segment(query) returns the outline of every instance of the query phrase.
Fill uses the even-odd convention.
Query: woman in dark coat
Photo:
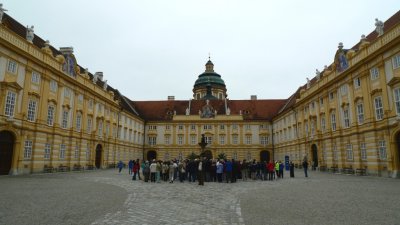
[[[294,165],[292,161],[291,160],[289,165],[290,167],[290,177],[294,177]]]

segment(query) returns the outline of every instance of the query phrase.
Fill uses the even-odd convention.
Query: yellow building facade
[[[325,68],[287,99],[270,100],[260,99],[254,96],[247,100],[231,100],[227,98],[227,89],[221,75],[214,72],[214,64],[208,59],[205,71],[199,75],[193,86],[193,100],[176,100],[171,95],[166,101],[133,101],[108,85],[101,72],[91,73],[79,65],[71,47],[57,49],[4,13],[0,27],[0,174],[24,174],[40,172],[77,170],[112,167],[120,160],[126,163],[129,159],[159,160],[186,159],[191,153],[200,154],[199,143],[203,134],[207,143],[206,152],[208,157],[216,158],[223,153],[227,158],[265,161],[272,160],[284,160],[286,155],[299,166],[305,158],[321,170],[327,170],[398,177],[400,166],[400,15],[399,11],[384,23],[384,29],[375,31],[361,39],[354,47],[347,49],[340,42],[332,64]]]

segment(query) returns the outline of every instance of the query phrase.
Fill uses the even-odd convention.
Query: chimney
[[[168,101],[172,101],[175,100],[175,96],[168,96]]]
[[[251,100],[257,100],[257,95],[251,95]]]
[[[64,55],[69,55],[73,53],[73,47],[60,47],[60,52]]]
[[[103,72],[96,72],[95,74],[98,78],[98,79],[102,81],[103,79]]]

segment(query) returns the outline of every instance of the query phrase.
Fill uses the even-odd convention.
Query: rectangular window
[[[80,158],[79,157],[79,146],[75,146],[74,157],[76,159]]]
[[[87,119],[87,133],[89,133],[90,134],[92,130],[92,119],[93,118],[89,117]],[[116,135],[117,134],[113,135],[115,138]]]
[[[225,135],[220,135],[220,136],[219,140],[220,138],[219,143],[221,145],[225,145]]]
[[[397,55],[393,57],[392,60],[393,65],[393,69],[396,69],[400,67],[400,55]]]
[[[58,85],[56,81],[52,80],[50,82],[50,91],[53,92],[57,92]]]
[[[360,103],[358,104],[357,105],[357,114],[358,124],[363,124],[364,120],[364,112],[363,105],[364,104]]]
[[[31,82],[36,84],[40,84],[40,74],[37,72],[33,71],[32,73]]]
[[[47,120],[47,125],[52,126],[53,126],[54,119],[54,115],[55,107],[53,105],[49,105],[48,107]]]
[[[5,114],[6,116],[13,117],[14,115],[14,111],[16,99],[16,93],[9,91],[7,93],[5,108]]]
[[[376,120],[382,120],[383,118],[384,113],[383,111],[383,107],[382,100],[381,96],[379,96],[374,99],[375,112]]]
[[[394,103],[395,101],[396,112],[397,116],[400,116],[400,88],[396,88],[395,90],[394,88]]]
[[[232,144],[233,144],[237,145],[238,143],[238,135],[232,135]]]
[[[379,144],[379,157],[381,160],[385,160],[387,158],[386,145],[384,140],[380,140],[378,144]]]
[[[32,155],[32,150],[33,142],[31,140],[27,140],[25,141],[24,150],[24,159],[30,159]]]
[[[156,137],[154,136],[150,136],[149,135],[148,140],[149,145],[153,146],[151,145],[156,145]]]
[[[170,130],[170,125],[166,125],[166,129],[165,127],[166,130]]]
[[[178,125],[178,130],[183,130],[183,125]]]
[[[183,137],[184,136],[180,135],[178,137],[178,145],[183,145]]]
[[[210,145],[212,144],[212,137],[210,136],[206,136],[205,139],[206,143]]]
[[[238,128],[237,124],[233,124],[232,127],[233,130],[237,130]]]
[[[105,134],[107,138],[109,136],[110,130],[110,125],[108,121],[105,126],[105,130],[106,134]]]
[[[50,159],[51,151],[51,145],[48,143],[45,144],[44,153],[44,159]]]
[[[334,112],[332,112],[331,115],[331,125],[332,131],[336,131],[336,116]]]
[[[334,94],[335,93],[331,92],[329,94],[329,100],[332,101],[334,100]]]
[[[212,125],[208,124],[207,124],[203,126],[203,129],[206,130],[211,130],[212,129]]]
[[[350,126],[349,110],[348,109],[344,109],[343,113],[344,119],[344,126],[345,128],[349,128]]]
[[[220,126],[220,130],[225,130],[225,125],[221,124]]]
[[[7,71],[14,74],[17,72],[17,63],[15,61],[11,60],[9,60],[7,66]]]
[[[36,107],[36,101],[32,100],[29,100],[28,106],[27,119],[29,121],[33,122],[35,121]]]
[[[197,142],[196,137],[195,135],[191,135],[191,145],[196,145]]]
[[[98,136],[102,137],[103,135],[103,122],[101,119],[98,123],[98,129],[97,127],[98,132]],[[126,131],[126,128],[125,129]]]
[[[251,125],[247,124],[245,126],[246,131],[247,130],[251,130]]]
[[[360,144],[361,159],[363,160],[367,160],[367,155],[366,144],[367,143],[363,142],[361,143]]]
[[[88,143],[87,142],[86,155],[86,160],[89,161],[90,159],[91,154],[90,156],[91,151],[90,148],[90,144]]]
[[[268,136],[260,136],[260,144],[264,146],[266,146],[268,144],[267,137]]]
[[[168,135],[167,134],[164,138],[165,145],[169,145],[170,143],[170,136]]]
[[[326,129],[326,125],[325,114],[324,114],[322,115],[321,116],[321,130],[324,132]]]
[[[192,124],[191,127],[192,132],[193,131],[196,130],[196,126]]]
[[[246,136],[246,144],[250,145],[251,143],[252,145],[252,136]]]
[[[78,104],[83,104],[83,96],[84,95],[80,94],[78,96]]]
[[[320,106],[323,106],[324,104],[324,99],[322,98],[320,98]]]
[[[377,80],[375,79],[379,78],[379,69],[376,67],[374,67],[370,69],[370,72],[371,80]]]
[[[65,129],[68,128],[68,123],[69,111],[65,110],[63,112],[62,119],[62,123],[61,127]]]
[[[60,144],[60,152],[59,157],[60,159],[64,159],[65,158],[66,146],[65,144]]]
[[[65,87],[64,90],[64,97],[69,98],[71,97],[71,90],[67,87]]]
[[[79,113],[78,112],[76,119],[76,130],[79,132],[81,129],[81,125],[82,115]]]
[[[361,82],[360,78],[355,78],[354,81],[354,88],[357,89],[361,87]]]
[[[347,84],[345,84],[341,86],[340,89],[341,95],[346,95],[348,91]]]
[[[333,157],[334,161],[338,161],[338,153],[337,148],[335,143],[333,146]]]
[[[347,144],[346,146],[347,160],[353,160],[353,153],[352,144]]]

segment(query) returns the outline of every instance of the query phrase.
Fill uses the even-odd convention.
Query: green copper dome
[[[195,82],[194,87],[199,87],[204,86],[204,87],[208,85],[208,84],[212,85],[216,85],[226,87],[224,82],[220,75],[214,72],[213,67],[214,66],[212,62],[209,60],[206,64],[206,71],[198,76],[198,78]]]

